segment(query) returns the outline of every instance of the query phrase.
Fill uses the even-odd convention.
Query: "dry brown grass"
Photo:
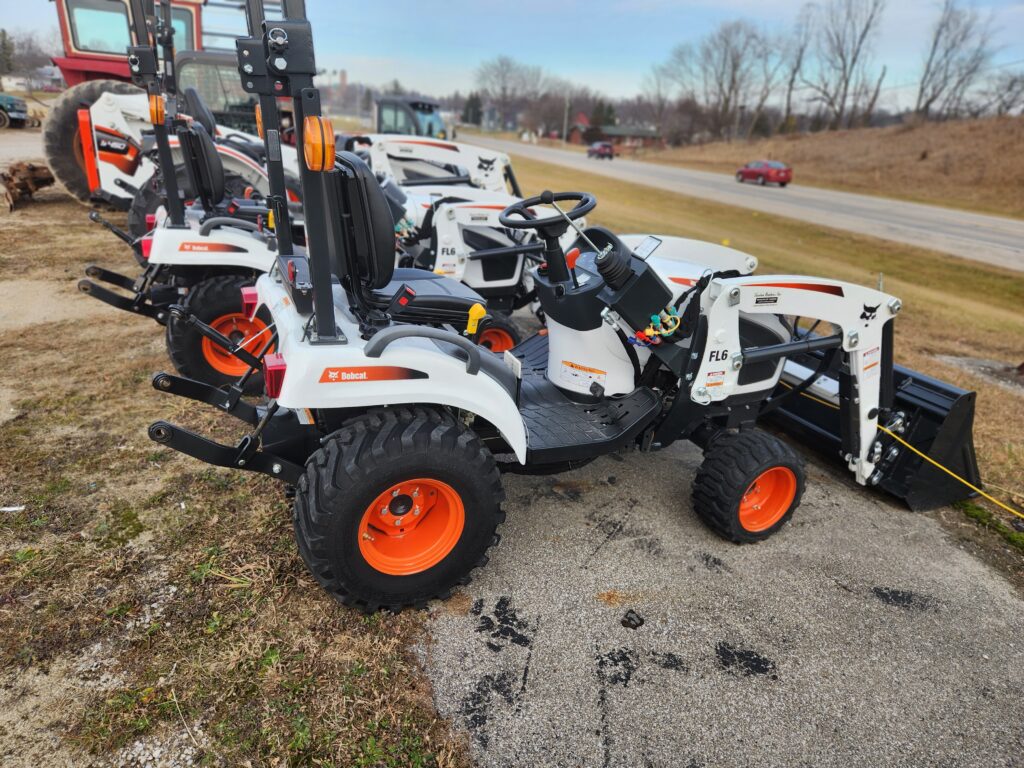
[[[700,169],[731,173],[750,160],[769,159],[784,161],[794,167],[795,183],[884,196],[1024,218],[1024,116],[940,123],[906,124],[897,126],[781,136],[749,142],[717,143],[649,153],[641,159]]]
[[[1024,390],[1009,388],[937,359],[936,355],[987,358],[1015,366],[1024,360],[1024,285],[1020,274],[930,251],[668,193],[599,176],[515,157],[516,173],[527,195],[543,189],[585,189],[598,195],[598,209],[588,219],[620,232],[656,232],[721,242],[759,257],[761,273],[811,274],[875,286],[882,271],[885,290],[903,299],[905,309],[896,324],[897,361],[962,387],[978,391],[975,442],[984,479],[1024,494]]]
[[[108,309],[69,289],[90,260],[134,273],[135,264],[122,244],[86,219],[86,210],[57,191],[46,191],[39,202],[0,220],[0,288],[16,278],[22,288],[0,306],[0,444],[0,507],[25,507],[0,516],[0,703],[21,705],[27,717],[0,725],[0,761],[6,765],[87,764],[89,751],[119,765],[129,761],[120,750],[140,740],[175,755],[195,737],[200,760],[224,765],[465,765],[463,746],[435,714],[429,691],[409,651],[423,636],[422,615],[367,617],[338,605],[313,582],[295,550],[288,503],[279,484],[259,477],[213,469],[149,442],[144,429],[155,418],[170,418],[226,438],[239,435],[229,420],[187,401],[159,395],[148,383],[151,372],[168,367],[160,330],[150,322]],[[59,309],[60,322],[43,323],[47,309]]]

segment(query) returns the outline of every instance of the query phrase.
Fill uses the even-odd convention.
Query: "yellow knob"
[[[267,214],[267,226],[271,229],[275,229],[274,213],[273,210],[269,210]]]
[[[486,316],[486,308],[480,303],[474,303],[468,311],[468,320],[466,326],[466,333],[473,336],[477,331],[479,322]]]

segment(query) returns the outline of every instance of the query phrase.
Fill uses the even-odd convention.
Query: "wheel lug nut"
[[[413,511],[413,515],[416,516],[420,514],[420,507],[418,506],[416,507],[415,507]]]
[[[385,506],[381,508],[380,513],[382,515],[387,515],[388,513],[388,508]]]
[[[399,495],[400,491],[400,490],[396,488],[392,492],[392,497],[396,497]]]
[[[411,495],[414,498],[418,497],[419,493],[419,491],[418,489],[414,489]]]
[[[395,518],[393,523],[396,527],[401,525],[402,523],[402,518]]]

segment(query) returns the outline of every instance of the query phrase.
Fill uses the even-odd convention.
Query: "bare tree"
[[[665,66],[656,63],[644,77],[641,94],[637,101],[642,114],[646,113],[643,119],[647,120],[653,124],[658,131],[662,131],[666,115],[670,102],[670,78]]]
[[[916,98],[915,112],[927,118],[935,109],[944,118],[960,111],[967,93],[974,85],[992,57],[991,39],[992,35],[991,20],[983,20],[974,8],[965,9],[959,7],[956,0],[944,0],[933,30]]]
[[[735,123],[751,92],[756,77],[757,53],[760,37],[758,31],[748,22],[740,20],[724,23],[700,42],[697,48],[687,45],[680,45],[675,48],[665,66],[665,74],[679,87],[681,99],[696,98],[706,106],[711,120],[711,131],[723,137],[735,131]]]
[[[778,127],[779,131],[790,131],[793,112],[793,95],[799,78],[801,77],[811,42],[812,27],[811,22],[813,7],[808,4],[803,6],[797,18],[795,26],[789,38],[783,42],[785,47],[783,77],[785,86],[784,109],[782,119]]]
[[[971,117],[980,117],[986,114],[994,114],[998,116],[1003,116],[1016,114],[1024,115],[1024,70],[1013,72],[1005,72],[989,77],[986,85],[971,102],[965,104],[965,110]]]
[[[508,56],[502,55],[481,64],[476,73],[477,86],[486,93],[495,104],[499,111],[503,125],[515,121],[517,111],[525,102],[539,98],[544,92],[544,73],[540,67],[525,65]]]
[[[867,84],[875,79],[868,75],[871,44],[876,36],[886,0],[830,0],[820,10],[815,21],[814,50],[816,60],[815,75],[802,81],[815,93],[814,98],[822,104],[830,115],[830,128],[835,129],[849,125],[849,114],[858,112],[858,98],[869,99],[871,92]]]
[[[766,34],[759,34],[753,42],[753,54],[757,63],[755,74],[756,81],[752,92],[754,104],[753,109],[748,112],[749,120],[745,137],[749,140],[764,113],[767,102],[777,91],[786,62],[784,51],[786,43],[783,38],[771,37]]]

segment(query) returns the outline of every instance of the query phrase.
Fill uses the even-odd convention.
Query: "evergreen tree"
[[[0,28],[0,76],[9,74],[13,71],[14,63],[15,46],[13,40],[6,30]],[[0,82],[0,91],[2,91],[2,82]]]
[[[480,125],[482,121],[482,101],[478,93],[473,92],[469,94],[465,103],[461,118],[464,123],[476,125]]]

